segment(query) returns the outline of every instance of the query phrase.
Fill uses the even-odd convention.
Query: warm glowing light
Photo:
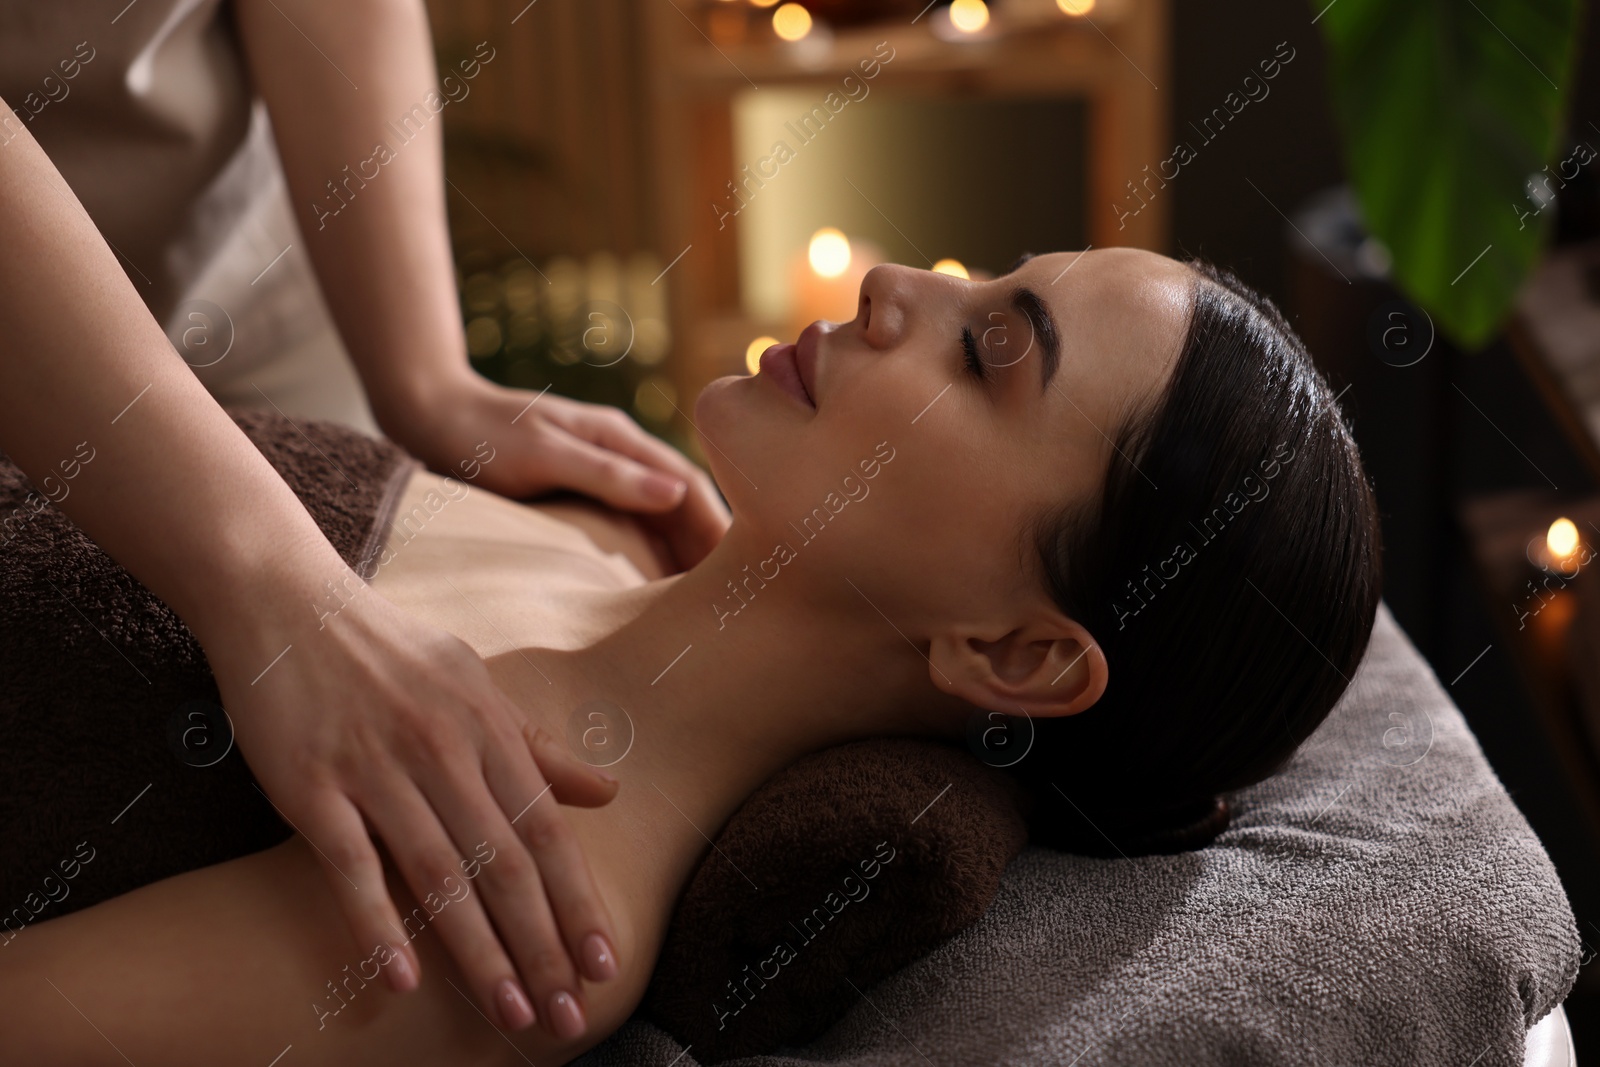
[[[1562,517],[1552,523],[1547,532],[1546,542],[1551,555],[1560,561],[1564,561],[1573,555],[1578,545],[1578,531],[1576,525],[1569,519]]]
[[[762,336],[751,341],[747,347],[745,355],[745,361],[749,374],[754,375],[759,372],[759,361],[761,356],[767,348],[779,343],[777,339],[769,336]]]
[[[952,258],[944,258],[935,263],[932,268],[933,272],[945,274],[964,279],[968,279],[970,276],[968,271],[960,261]]]
[[[819,275],[826,278],[836,278],[848,269],[851,259],[851,249],[847,237],[836,228],[826,227],[817,231],[810,240],[808,256],[811,267]]]
[[[792,42],[800,40],[808,35],[812,27],[812,18],[808,10],[798,3],[783,3],[774,12],[772,22],[775,33],[784,40]]]
[[[1058,8],[1067,15],[1076,17],[1086,15],[1095,7],[1096,0],[1056,0]]]
[[[989,22],[989,12],[984,0],[953,0],[948,11],[952,24],[959,30],[966,33],[975,33],[982,29]]]
[[[765,8],[773,6],[778,0],[750,0],[750,3],[754,6],[761,8]]]

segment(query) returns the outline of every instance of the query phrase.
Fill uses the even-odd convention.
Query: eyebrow
[[[1058,370],[1060,359],[1060,336],[1054,321],[1042,299],[1033,290],[1026,287],[1019,287],[1013,291],[1011,302],[1014,309],[1026,318],[1043,349],[1041,365],[1041,394],[1045,391]]]

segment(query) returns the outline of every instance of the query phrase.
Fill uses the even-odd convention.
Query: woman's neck
[[[575,594],[568,618],[577,634],[594,635],[582,648],[513,650],[490,660],[502,684],[517,702],[561,734],[592,763],[609,763],[626,788],[659,791],[703,834],[712,835],[758,785],[806,753],[858,738],[936,731],[953,720],[947,698],[932,688],[923,655],[857,590],[841,579],[808,572],[804,553],[767,581],[745,564],[770,554],[751,551],[736,528],[693,570],[630,589],[587,589]],[[845,596],[829,592],[835,582]]]

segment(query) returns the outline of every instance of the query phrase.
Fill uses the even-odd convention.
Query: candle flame
[[[791,2],[783,4],[774,11],[772,22],[774,32],[782,39],[790,42],[799,41],[808,35],[812,28],[812,17],[807,9],[798,3]]]
[[[949,16],[952,24],[960,31],[966,33],[975,33],[982,29],[989,21],[989,10],[983,0],[953,0],[949,10]]]
[[[1547,530],[1546,543],[1551,555],[1559,560],[1565,560],[1573,554],[1578,545],[1578,532],[1575,523],[1570,519],[1563,517],[1554,521]]]
[[[826,278],[838,277],[848,269],[851,261],[851,248],[847,238],[838,228],[826,227],[817,231],[811,238],[808,251],[810,265],[817,274]]]

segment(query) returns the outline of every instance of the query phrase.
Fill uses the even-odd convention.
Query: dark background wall
[[[1197,124],[1285,41],[1294,51],[1294,58],[1269,85],[1268,97],[1250,104],[1221,133],[1199,150],[1198,158],[1183,168],[1173,183],[1175,255],[1199,255],[1229,267],[1282,304],[1287,295],[1285,220],[1309,194],[1342,181],[1339,143],[1328,104],[1323,47],[1309,3],[1274,3],[1267,0],[1181,0],[1173,5],[1173,124],[1175,137],[1199,140],[1187,123]]]

